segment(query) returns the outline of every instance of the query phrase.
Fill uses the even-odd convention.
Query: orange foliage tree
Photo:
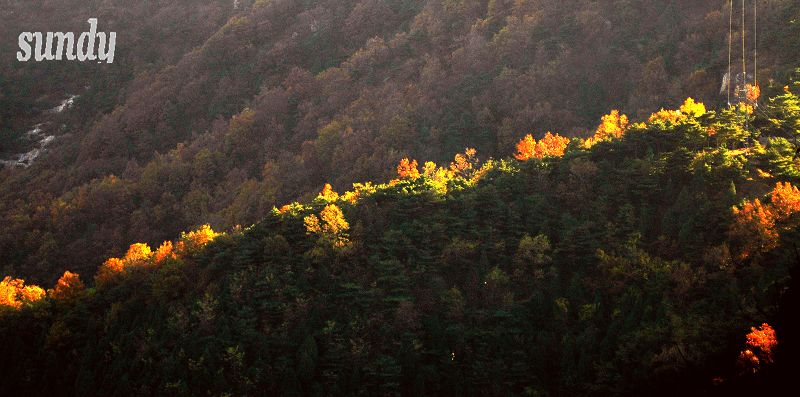
[[[740,352],[739,359],[739,364],[746,369],[755,373],[760,369],[762,364],[768,364],[773,362],[773,351],[778,343],[775,330],[769,324],[765,323],[758,328],[751,327],[751,332],[747,334],[746,348]]]
[[[569,138],[547,132],[541,140],[536,141],[531,134],[526,135],[517,145],[517,152],[515,156],[519,161],[526,161],[535,158],[542,158],[550,156],[559,157],[563,155],[570,141]]]
[[[172,241],[165,241],[156,251],[154,255],[155,264],[159,264],[168,259],[176,259],[177,255],[175,254],[173,245]]]
[[[463,154],[459,153],[460,154],[455,155],[454,160],[450,165],[450,170],[453,174],[461,176],[468,176],[472,170],[476,168],[478,163],[478,160],[476,156],[477,151],[473,148],[467,148]]]
[[[629,126],[629,118],[617,110],[612,110],[609,114],[602,117],[600,125],[597,128],[593,136],[583,141],[583,146],[586,148],[590,148],[602,140],[621,138],[625,133]]]
[[[401,179],[409,179],[414,180],[420,178],[420,173],[418,169],[418,164],[417,160],[410,160],[407,158],[403,158],[398,165],[397,168],[398,177]]]
[[[13,279],[10,277],[5,277],[0,283],[0,308],[4,307],[14,309],[20,309],[27,304],[31,304],[45,298],[45,291],[41,288],[35,285],[26,286],[24,280],[20,279]]]
[[[182,233],[181,239],[175,245],[170,241],[164,242],[154,253],[146,243],[136,243],[131,245],[123,258],[110,258],[101,265],[95,277],[96,283],[101,284],[107,283],[129,268],[140,266],[152,266],[160,264],[169,259],[176,259],[187,253],[201,248],[222,234],[215,232],[207,223],[194,231]]]
[[[48,295],[55,300],[66,300],[74,298],[80,294],[85,288],[85,287],[78,274],[66,271],[57,282],[56,286],[52,289],[48,290]]]
[[[745,88],[746,92],[746,98],[749,102],[753,103],[757,102],[761,95],[761,90],[759,86],[758,85],[750,84],[746,84]]]
[[[793,225],[780,225],[791,218],[795,214],[800,212],[800,189],[787,182],[778,182],[770,194],[771,198],[770,203],[764,204],[758,198],[752,201],[746,200],[740,208],[734,207],[733,212],[735,219],[731,229],[731,234],[743,241],[743,247],[741,255],[742,260],[757,252],[765,252],[777,247],[779,240],[779,226],[789,227]]]

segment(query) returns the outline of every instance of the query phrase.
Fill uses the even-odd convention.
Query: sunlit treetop
[[[165,241],[156,251],[154,254],[154,260],[157,265],[169,259],[176,259],[177,257],[176,253],[175,253],[172,241]]]
[[[317,234],[322,241],[327,241],[336,248],[344,248],[350,244],[347,233],[350,227],[341,209],[334,204],[328,204],[321,212],[319,216],[312,214],[305,217],[304,222],[308,234]]]
[[[692,118],[696,118],[705,114],[707,110],[704,104],[696,101],[692,98],[687,98],[678,110],[670,110],[662,109],[657,112],[652,114],[648,120],[648,123],[653,124],[659,123],[664,124],[678,124]]]
[[[213,230],[210,225],[206,224],[196,230],[187,233],[183,232],[177,248],[178,254],[184,253],[186,249],[199,249],[216,239],[222,233],[218,233]]]
[[[527,135],[517,144],[515,158],[521,161],[525,161],[536,158],[553,157],[562,157],[571,139],[547,132],[541,140],[536,141],[531,134]]]
[[[418,169],[418,164],[417,160],[410,160],[407,158],[403,158],[400,162],[397,167],[397,174],[400,179],[417,179],[420,177],[420,173]]]
[[[123,260],[127,263],[142,262],[146,261],[151,258],[153,254],[151,249],[148,244],[142,243],[135,243],[130,246]]]
[[[629,118],[617,110],[612,110],[609,114],[602,117],[600,125],[597,128],[593,136],[584,140],[582,146],[587,149],[602,141],[607,140],[621,138],[629,128]]]
[[[48,290],[48,294],[52,299],[59,300],[67,300],[72,299],[80,295],[84,291],[85,287],[78,274],[66,271],[58,280],[56,286],[52,289]]]
[[[25,306],[39,301],[45,297],[45,291],[41,288],[35,285],[25,285],[25,281],[21,279],[13,279],[10,277],[5,277],[0,283],[0,308],[20,309]]]
[[[450,165],[450,170],[454,175],[461,176],[466,176],[477,166],[478,160],[476,156],[477,152],[475,148],[467,148],[463,154],[461,153],[455,155],[454,160]]]
[[[629,123],[628,117],[617,110],[612,110],[609,114],[602,117],[601,119],[601,123],[596,130],[595,135],[595,139],[603,139],[607,137],[616,138],[620,138],[625,132],[628,127]]]
[[[317,197],[317,200],[330,203],[336,202],[339,198],[339,194],[335,191],[333,189],[331,185],[326,183],[323,188],[323,189]]]
[[[704,104],[700,102],[696,102],[693,98],[687,98],[685,102],[681,106],[679,110],[684,114],[693,117],[698,117],[702,116],[708,112]]]

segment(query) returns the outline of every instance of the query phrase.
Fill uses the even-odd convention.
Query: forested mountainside
[[[297,199],[311,200],[327,181],[340,191],[359,181],[389,178],[399,160],[407,156],[441,162],[467,147],[475,147],[483,158],[508,156],[513,145],[528,133],[539,139],[549,130],[568,137],[591,135],[600,116],[612,107],[639,119],[691,96],[710,105],[720,103],[719,85],[727,64],[728,10],[725,1],[624,0],[616,1],[558,0],[279,0],[198,2],[186,0],[146,2],[51,0],[33,8],[28,1],[4,1],[0,69],[0,161],[30,149],[28,130],[44,129],[40,155],[22,165],[0,170],[0,270],[49,284],[58,270],[68,267],[86,272],[92,264],[125,249],[129,241],[158,242],[205,223],[220,229],[252,224],[268,214],[273,205]],[[15,62],[15,36],[23,31],[84,31],[87,15],[98,17],[100,31],[118,31],[117,58],[113,64]],[[800,4],[793,0],[761,1],[759,79],[765,93],[776,94],[796,63],[800,48]],[[55,114],[46,110],[77,94],[72,107]]]
[[[490,160],[470,148],[442,166],[404,157],[397,165],[395,178],[383,184],[361,183],[341,194],[328,184],[313,200],[276,207],[259,223],[218,233],[207,225],[156,246],[137,242],[82,276],[68,270],[48,292],[24,280],[6,277],[0,285],[0,388],[11,395],[114,395],[753,395],[790,387],[797,350],[797,273],[800,262],[800,166],[794,142],[800,130],[800,83],[794,83],[759,108],[743,105],[712,111],[690,98],[677,110],[660,110],[637,124],[616,110],[606,115],[591,137],[570,139],[557,134],[520,139],[513,158]],[[110,188],[124,182],[108,178]]]

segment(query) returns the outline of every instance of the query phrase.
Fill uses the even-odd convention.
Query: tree
[[[20,309],[24,306],[37,302],[45,297],[45,291],[41,288],[35,285],[25,285],[25,281],[21,279],[13,279],[7,276],[0,283],[0,308],[4,307],[14,309]]]
[[[731,234],[741,239],[743,244],[742,258],[746,258],[755,253],[768,251],[777,247],[779,240],[779,229],[793,228],[793,224],[785,224],[795,214],[800,212],[800,189],[787,182],[778,182],[775,187],[770,193],[771,201],[764,205],[758,198],[752,201],[746,200],[740,208],[734,207],[733,212],[735,219],[731,229]]]
[[[319,217],[313,214],[309,215],[304,218],[304,223],[308,234],[317,234],[323,242],[324,241],[339,249],[347,247],[350,243],[347,233],[350,227],[340,208],[334,204],[328,204],[321,212]]]
[[[602,117],[600,125],[597,127],[594,138],[599,140],[607,137],[616,138],[620,138],[625,132],[629,124],[629,120],[627,116],[623,114],[621,114],[619,110],[612,110],[610,113]]]
[[[197,250],[203,247],[221,235],[213,230],[210,225],[205,224],[198,229],[187,233],[186,232],[182,233],[181,239],[177,244],[176,250],[178,255],[185,253],[188,250]]]
[[[597,128],[594,135],[584,141],[584,147],[589,148],[601,141],[611,139],[621,138],[627,130],[629,125],[629,121],[628,117],[617,110],[612,110],[610,113],[602,117],[600,125]]]
[[[323,202],[332,203],[337,201],[340,195],[333,189],[331,185],[326,183],[323,188],[323,189],[317,197],[317,199]]]
[[[65,271],[58,281],[54,289],[48,290],[48,294],[52,299],[59,300],[70,300],[80,295],[84,291],[85,287],[78,274],[69,271]]]
[[[411,161],[407,158],[403,158],[398,165],[397,168],[398,177],[401,179],[409,179],[414,180],[420,177],[420,173],[418,169],[418,163],[416,159]]]
[[[476,156],[477,151],[473,148],[467,148],[463,154],[460,153],[455,155],[454,160],[450,165],[450,171],[457,176],[469,177],[472,171],[477,168],[478,160]]]
[[[521,161],[526,161],[534,158],[555,157],[563,156],[566,148],[570,141],[569,138],[547,132],[541,140],[536,141],[531,134],[526,135],[517,145],[517,152],[514,157]]]
[[[769,324],[765,323],[758,328],[751,326],[751,332],[746,335],[746,348],[740,352],[739,359],[739,364],[745,368],[745,370],[755,373],[759,371],[763,364],[769,364],[773,362],[773,351],[778,343],[775,331]]]
[[[154,260],[157,265],[168,259],[174,259],[178,258],[174,250],[172,241],[165,241],[156,251],[154,255]]]

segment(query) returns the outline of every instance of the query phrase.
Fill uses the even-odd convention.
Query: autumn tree
[[[681,123],[691,118],[696,118],[704,115],[707,111],[705,106],[703,103],[697,102],[692,98],[687,98],[678,110],[667,110],[663,108],[649,117],[648,123],[675,124]]]
[[[614,139],[622,137],[629,127],[629,120],[626,115],[617,110],[612,110],[610,113],[602,117],[600,125],[597,128],[594,135],[584,141],[584,147],[588,148],[604,140],[610,139]]]
[[[787,182],[778,182],[775,187],[770,193],[771,202],[764,204],[760,199],[747,200],[739,207],[734,207],[733,212],[735,219],[731,229],[731,235],[740,239],[743,245],[741,256],[744,259],[757,252],[765,252],[778,247],[780,229],[791,228],[793,224],[785,224],[792,216],[800,211],[800,189]]]
[[[331,185],[326,183],[321,191],[317,197],[317,200],[328,203],[332,203],[338,200],[339,194],[333,189]]]
[[[159,264],[166,260],[171,259],[176,259],[177,257],[176,253],[175,253],[172,241],[165,241],[156,251],[154,254],[154,260],[156,264]]]
[[[56,286],[52,289],[48,290],[48,294],[52,299],[59,300],[69,300],[74,298],[81,294],[85,288],[85,287],[78,274],[66,271],[58,280]]]
[[[600,125],[597,128],[595,134],[595,139],[605,139],[606,137],[619,138],[624,134],[629,124],[629,119],[625,114],[621,114],[619,110],[612,110],[609,114],[602,116]]]
[[[754,373],[758,372],[764,364],[769,364],[773,362],[773,351],[778,343],[775,331],[769,324],[765,323],[758,327],[751,327],[751,332],[746,335],[746,348],[740,352],[739,359],[739,364],[747,371]]]
[[[307,233],[318,235],[322,241],[329,243],[334,247],[340,249],[344,248],[350,245],[350,241],[348,237],[348,233],[350,226],[340,208],[334,204],[328,204],[321,212],[319,217],[314,214],[309,215],[304,218],[304,223],[306,227]]]
[[[526,135],[517,145],[517,152],[514,157],[521,161],[526,161],[534,158],[555,157],[563,156],[566,148],[570,141],[569,138],[547,132],[541,140],[536,141],[531,134]]]
[[[45,291],[41,288],[35,285],[25,285],[25,281],[21,279],[13,279],[10,277],[5,277],[0,283],[0,308],[20,309],[24,306],[37,302],[45,297]]]
[[[420,173],[418,169],[418,164],[417,160],[410,160],[407,158],[403,158],[400,162],[397,167],[397,174],[400,179],[409,179],[414,180],[420,177]]]
[[[477,151],[473,148],[467,148],[463,154],[461,153],[455,155],[454,160],[450,165],[450,171],[457,176],[469,177],[474,169],[476,169],[478,165],[478,158],[476,157]]]
[[[206,224],[196,230],[182,233],[181,239],[178,242],[175,250],[177,255],[185,254],[188,251],[197,250],[203,247],[221,235],[213,230],[210,225]]]

